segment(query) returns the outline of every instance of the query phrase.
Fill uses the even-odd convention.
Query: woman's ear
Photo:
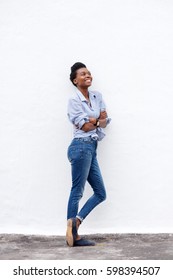
[[[75,84],[77,84],[77,79],[74,79],[73,82]]]

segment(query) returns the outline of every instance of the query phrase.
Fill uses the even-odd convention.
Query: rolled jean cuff
[[[77,216],[75,217],[79,219],[81,223],[83,222],[83,218],[81,218],[81,217],[77,215]]]

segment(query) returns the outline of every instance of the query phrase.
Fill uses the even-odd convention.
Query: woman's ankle
[[[76,225],[77,229],[78,229],[81,223],[81,222],[77,217],[76,220]]]

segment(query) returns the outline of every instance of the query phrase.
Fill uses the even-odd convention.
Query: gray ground
[[[28,235],[6,234],[0,234],[0,260],[14,260],[18,259],[23,260],[31,259],[29,260],[74,260],[72,259],[89,260],[93,259],[100,260],[169,260],[173,260],[173,234],[103,234],[89,235],[85,237],[96,242],[96,246],[92,247],[67,247],[64,236],[50,236]]]

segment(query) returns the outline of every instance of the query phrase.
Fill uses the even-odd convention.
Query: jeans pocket
[[[74,160],[78,160],[83,158],[83,150],[81,148],[77,147],[70,146],[68,149],[67,154],[68,159],[70,162]]]
[[[91,147],[90,146],[90,145],[85,144],[81,143],[83,144],[76,146],[78,145],[70,145],[68,149],[67,154],[68,159],[71,163],[73,161],[86,160],[91,159],[92,157],[93,152]]]

